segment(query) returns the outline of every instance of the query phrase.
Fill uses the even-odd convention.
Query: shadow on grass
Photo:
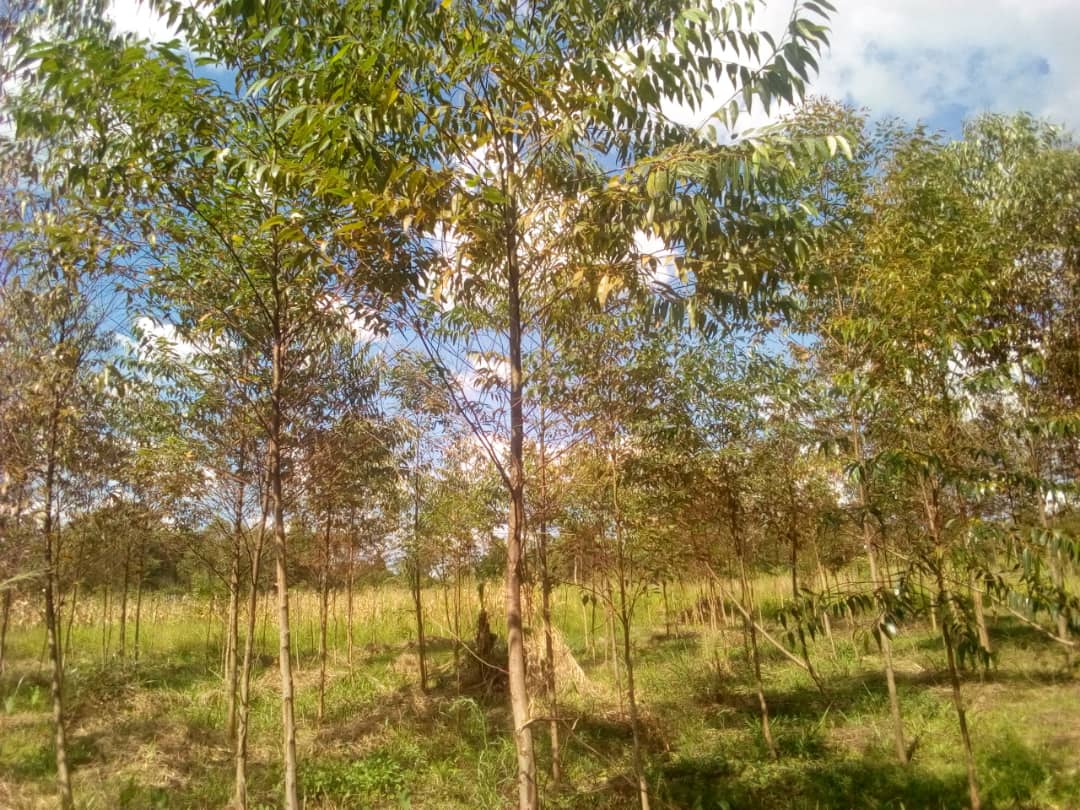
[[[966,782],[960,772],[954,777],[942,777],[889,762],[863,759],[841,759],[810,762],[805,760],[740,766],[704,756],[691,759],[682,759],[657,771],[658,793],[668,807],[691,810],[728,810],[818,808],[824,809],[875,808],[960,808],[966,805]]]
[[[799,809],[897,808],[939,810],[968,807],[966,776],[958,761],[948,772],[933,772],[916,764],[906,766],[874,756],[858,758],[826,755],[811,760],[782,758],[774,763],[761,760],[731,760],[718,753],[703,752],[693,757],[684,757],[655,769],[653,778],[665,806],[690,810]],[[1066,768],[1060,756],[1027,745],[1010,732],[987,742],[977,758],[983,804],[985,808],[1034,808],[1044,806],[1044,798],[1057,806],[1075,806],[1080,797],[1080,786],[1065,778],[1046,795],[1043,791]]]

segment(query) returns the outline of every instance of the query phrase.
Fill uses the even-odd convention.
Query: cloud
[[[177,32],[175,28],[170,27],[166,19],[151,9],[145,0],[112,0],[106,12],[106,17],[112,21],[117,30],[122,33],[128,33],[157,42],[166,41],[177,37]]]
[[[831,46],[820,56],[820,73],[810,80],[808,94],[826,96],[867,108],[873,116],[895,115],[909,122],[921,121],[953,130],[959,121],[986,112],[1014,113],[1022,110],[1080,132],[1080,49],[1075,46],[1076,32],[1080,30],[1080,3],[1075,0],[849,0],[836,3],[838,9],[829,21]],[[753,28],[770,32],[779,41],[791,14],[792,0],[772,0],[753,17]],[[699,124],[731,94],[730,85],[719,83],[714,98],[697,111],[669,104],[667,115],[682,123]],[[791,109],[783,105],[769,117],[759,108],[739,120],[739,131],[763,125]]]
[[[918,119],[936,123],[988,111],[1009,113],[1022,110],[1080,130],[1080,50],[1075,47],[1076,32],[1080,30],[1080,3],[1072,0],[851,0],[840,5],[830,24],[832,48],[822,61],[820,75],[812,84],[812,92],[867,106],[874,115],[893,114],[911,121]]]
[[[171,355],[181,362],[188,363],[197,355],[203,353],[205,350],[181,336],[175,325],[165,322],[160,322],[146,316],[140,316],[134,320],[133,325],[137,340],[134,343],[140,355],[145,359],[155,359]]]

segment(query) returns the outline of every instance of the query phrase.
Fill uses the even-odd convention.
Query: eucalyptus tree
[[[525,401],[524,358],[547,302],[543,293],[576,284],[591,286],[602,299],[618,286],[633,285],[643,266],[632,236],[642,228],[680,246],[684,273],[695,274],[703,289],[731,290],[733,275],[755,290],[784,248],[795,249],[798,217],[758,189],[776,189],[777,168],[787,168],[792,155],[776,137],[725,148],[702,130],[676,124],[665,113],[668,100],[700,108],[710,82],[731,81],[733,98],[764,101],[796,95],[824,37],[822,4],[796,5],[783,40],[775,43],[743,28],[743,3],[705,9],[674,3],[655,5],[569,3],[533,4],[524,15],[516,3],[447,3],[406,27],[405,37],[421,56],[419,70],[406,77],[405,88],[421,88],[416,95],[432,137],[436,164],[454,171],[428,242],[449,242],[452,248],[432,271],[434,292],[444,300],[429,311],[465,336],[480,334],[484,349],[506,365],[500,384],[508,451],[505,460],[495,457],[508,493],[507,613],[511,704],[518,755],[519,806],[536,807],[535,761],[522,629]],[[748,258],[747,244],[767,233],[786,239],[784,244]],[[536,239],[537,225],[551,219],[567,223],[554,240]],[[723,124],[732,125],[737,102],[722,103]],[[742,54],[755,63],[756,70],[739,66]]]
[[[327,657],[328,605],[334,559],[342,554],[333,541],[335,530],[339,537],[350,534],[359,515],[369,520],[396,512],[401,499],[396,458],[400,437],[394,424],[382,412],[378,401],[382,393],[380,364],[371,357],[364,333],[345,332],[336,338],[320,358],[320,372],[328,383],[312,391],[298,419],[299,449],[295,462],[301,473],[304,502],[322,542],[318,557],[320,607],[319,628],[319,680],[317,720],[324,719]],[[351,560],[357,551],[348,540],[343,554]]]
[[[403,530],[405,557],[405,571],[413,601],[421,690],[426,691],[428,687],[427,654],[422,594],[422,583],[432,567],[432,552],[422,540],[423,517],[428,510],[424,491],[433,476],[432,467],[440,452],[438,446],[443,436],[451,405],[433,369],[419,356],[402,351],[391,370],[392,389],[398,404],[400,419],[409,435],[408,458],[401,457],[402,476],[410,493],[407,515],[401,522],[408,527]],[[455,639],[455,660],[458,653],[458,639]]]
[[[313,220],[296,221],[296,202],[335,197],[323,233],[375,260],[346,275],[368,290],[374,280],[408,278],[412,263],[437,226],[458,235],[478,285],[449,283],[464,311],[482,309],[495,317],[480,327],[504,338],[510,453],[503,471],[510,502],[507,565],[511,700],[517,748],[521,807],[537,805],[531,719],[525,677],[520,594],[523,541],[523,337],[542,302],[530,300],[530,221],[544,205],[569,222],[558,276],[594,286],[602,298],[642,268],[631,238],[642,227],[678,249],[683,273],[697,289],[738,309],[773,284],[778,262],[804,255],[809,216],[782,198],[796,158],[809,150],[774,133],[724,146],[713,129],[679,126],[665,114],[668,100],[700,109],[713,82],[730,82],[731,98],[716,101],[719,124],[731,128],[739,107],[799,96],[825,36],[826,2],[797,3],[779,40],[746,29],[751,2],[718,6],[556,3],[520,7],[504,3],[445,3],[423,15],[415,2],[309,4],[302,14],[278,4],[255,7],[239,0],[215,5],[206,17],[177,3],[160,3],[196,50],[231,70],[252,103],[202,105],[204,81],[181,76],[176,51],[159,47],[158,58],[145,59],[139,47],[99,49],[88,64],[76,48],[57,48],[44,59],[47,90],[68,98],[68,116],[83,110],[105,149],[106,171],[74,167],[106,192],[121,176],[145,201],[164,188],[189,216],[209,215],[210,199],[193,200],[185,187],[216,180],[232,196],[260,189],[272,192],[262,209],[260,238],[233,245],[227,229],[218,235],[218,255],[239,271],[258,244],[293,248],[317,267]],[[142,111],[142,118],[118,116],[94,101],[108,87],[111,103]],[[272,308],[256,300],[253,312],[281,336]],[[295,806],[295,767],[286,766],[286,803]],[[282,660],[286,729],[290,712],[286,648]],[[258,206],[250,197],[232,211],[251,220]],[[150,152],[166,159],[141,172],[139,156]],[[239,126],[238,139],[223,137],[219,125],[227,120]],[[281,495],[274,485],[275,529],[280,535]],[[282,602],[283,648],[287,647],[287,610]],[[271,439],[271,479],[279,453]],[[468,161],[481,164],[479,171],[458,171]],[[157,183],[160,173],[183,182]],[[286,730],[287,764],[294,759]]]
[[[129,398],[135,402],[131,435],[137,446],[131,488],[161,514],[169,514],[175,522],[204,529],[199,547],[189,549],[226,586],[228,603],[224,637],[223,674],[226,698],[226,736],[232,741],[236,736],[240,680],[249,677],[249,668],[241,669],[240,644],[241,598],[246,572],[249,576],[248,601],[257,593],[262,551],[261,535],[250,532],[265,510],[265,453],[259,423],[248,407],[252,393],[250,380],[256,369],[251,357],[239,355],[228,361],[219,356],[217,364],[208,362],[207,343],[192,343],[181,338],[175,328],[145,316],[135,321],[136,343],[131,361],[131,385],[143,391],[143,396]]]
[[[728,126],[740,104],[798,96],[822,42],[825,3],[797,4],[779,41],[744,29],[749,2],[706,9],[675,3],[657,5],[566,3],[531,5],[527,13],[508,3],[444,3],[424,14],[413,0],[399,3],[309,4],[302,17],[278,4],[255,8],[244,2],[218,3],[207,18],[164,2],[196,47],[236,70],[244,85],[288,97],[292,105],[277,118],[302,156],[287,167],[253,156],[248,164],[286,177],[309,179],[316,193],[334,192],[348,209],[340,222],[364,235],[396,218],[400,233],[429,248],[436,225],[460,238],[478,288],[449,282],[464,311],[481,309],[497,317],[481,327],[503,336],[510,451],[504,471],[510,503],[507,578],[511,697],[519,759],[519,801],[523,807],[536,806],[535,768],[525,675],[520,595],[523,527],[523,341],[531,308],[528,277],[534,263],[528,226],[542,202],[582,224],[567,230],[567,252],[578,266],[559,269],[607,292],[626,271],[640,266],[627,248],[632,233],[644,224],[680,248],[704,287],[710,276],[725,290],[756,288],[775,267],[774,257],[802,249],[798,230],[807,220],[768,196],[793,153],[775,137],[723,147],[703,131],[670,122],[663,107],[668,99],[700,108],[711,82],[731,82],[732,98],[716,102]],[[749,246],[767,247],[765,236],[778,235],[776,250],[751,251]],[[471,161],[481,168],[464,174],[459,168]]]
[[[299,483],[292,478],[303,433],[299,430],[311,401],[326,384],[336,382],[323,376],[326,348],[345,325],[343,316],[327,303],[333,288],[337,264],[316,241],[319,223],[310,223],[311,209],[304,207],[304,213],[243,180],[240,188],[230,188],[212,211],[206,195],[180,216],[206,215],[209,227],[187,234],[180,246],[178,266],[157,272],[153,290],[162,308],[168,307],[190,339],[214,345],[202,357],[221,374],[235,367],[230,358],[237,356],[250,368],[245,401],[266,442],[266,470],[279,605],[280,655],[286,771],[286,804],[296,803],[295,733],[290,655],[286,513],[299,494]],[[230,262],[238,276],[224,276],[217,270],[221,261]],[[294,490],[291,496],[284,491],[287,478]],[[283,207],[290,207],[294,218],[287,220]]]
[[[295,130],[289,128],[289,88],[258,86],[242,64],[233,64],[240,78],[252,81],[241,96],[212,80],[195,76],[167,45],[154,48],[89,37],[51,47],[84,73],[78,79],[58,67],[43,84],[43,101],[65,104],[65,112],[87,103],[97,109],[93,134],[102,146],[97,161],[82,168],[89,186],[112,188],[119,172],[132,209],[125,222],[157,260],[146,272],[145,290],[151,310],[166,318],[195,350],[193,358],[202,369],[237,382],[234,390],[258,425],[266,444],[266,472],[277,579],[286,807],[298,807],[289,621],[286,516],[288,508],[285,481],[297,441],[296,427],[306,403],[322,382],[318,363],[333,335],[377,309],[383,292],[407,277],[395,254],[385,255],[383,242],[368,244],[354,228],[348,240],[338,238],[338,227],[349,210],[312,191],[295,171]],[[244,802],[243,766],[238,764],[238,801]]]
[[[759,457],[769,418],[769,412],[782,398],[776,393],[783,376],[780,361],[763,348],[764,331],[752,330],[728,335],[724,341],[700,341],[678,357],[676,376],[679,383],[673,403],[679,416],[675,432],[693,452],[696,493],[683,518],[728,541],[726,549],[707,546],[698,552],[712,579],[723,589],[721,575],[726,573],[738,589],[738,596],[729,595],[730,603],[741,615],[761,717],[763,737],[773,757],[778,753],[773,739],[761,665],[760,643],[770,639],[755,617],[756,603],[751,575],[754,566],[761,563],[763,537],[748,517],[754,511],[762,513],[761,530],[767,523],[767,510],[759,509],[764,491]]]
[[[826,330],[841,353],[850,352],[839,378],[880,407],[863,423],[852,409],[848,419],[858,490],[858,508],[867,510],[874,481],[897,487],[898,507],[912,516],[920,530],[901,555],[905,569],[878,626],[889,666],[886,632],[905,607],[918,606],[909,584],[914,571],[924,571],[934,583],[931,603],[940,616],[949,676],[967,763],[971,805],[980,806],[975,763],[961,688],[960,668],[966,655],[986,660],[989,653],[986,631],[978,632],[981,593],[966,574],[971,563],[970,538],[981,497],[978,482],[983,473],[981,438],[968,414],[973,373],[968,349],[986,339],[984,324],[993,298],[988,292],[1003,266],[998,244],[983,237],[989,225],[953,167],[943,144],[917,131],[892,145],[866,199],[868,214],[847,267],[853,274],[848,298],[835,309]],[[907,759],[896,700],[892,700],[898,756]],[[875,590],[882,594],[884,576],[871,560]],[[862,518],[868,551],[874,547],[868,516]],[[890,698],[896,690],[890,677]]]
[[[998,469],[1005,479],[1000,488],[1017,495],[1021,508],[1014,510],[1017,548],[1027,549],[1024,558],[1033,562],[1025,573],[1027,607],[1056,614],[1056,632],[1071,660],[1070,623],[1076,624],[1075,598],[1066,587],[1069,562],[1079,556],[1075,537],[1062,530],[1062,522],[1076,507],[1077,434],[1076,409],[1080,401],[1079,337],[1071,313],[1076,310],[1080,278],[1077,233],[1078,211],[1076,192],[1080,166],[1073,139],[1055,127],[1022,114],[1012,117],[985,115],[966,125],[963,138],[950,146],[954,168],[989,225],[981,238],[1002,252],[1001,273],[987,289],[993,300],[980,324],[983,339],[967,347],[965,363],[980,371],[972,408],[987,427],[986,445],[1001,454]],[[1039,586],[1042,565],[1049,569],[1049,588]]]
[[[655,437],[669,418],[664,412],[664,386],[670,384],[670,348],[676,329],[665,322],[655,329],[642,329],[644,303],[622,290],[607,297],[605,304],[577,329],[565,329],[556,340],[558,378],[550,399],[564,418],[573,423],[588,439],[577,443],[570,455],[591,472],[583,477],[588,491],[580,500],[576,522],[584,522],[604,584],[603,588],[592,587],[589,596],[606,604],[613,623],[617,622],[622,673],[633,740],[633,769],[640,805],[650,807],[650,793],[646,775],[643,733],[635,675],[632,634],[635,611],[640,597],[661,580],[663,570],[677,554],[670,521],[655,513],[670,508],[664,501],[671,490],[662,486],[668,476],[662,466],[671,460]]]
[[[814,366],[828,391],[817,420],[822,449],[840,459],[849,479],[841,496],[842,515],[856,527],[868,564],[875,611],[874,633],[882,655],[897,759],[906,764],[910,755],[905,736],[892,652],[892,628],[897,627],[900,608],[888,583],[888,540],[883,523],[874,517],[881,514],[894,488],[881,476],[872,475],[870,460],[876,449],[868,437],[869,428],[900,407],[887,390],[872,384],[870,354],[876,335],[859,314],[870,266],[868,234],[874,220],[873,194],[875,172],[889,160],[894,150],[916,137],[889,123],[872,132],[861,114],[830,102],[815,102],[794,124],[814,132],[840,128],[850,133],[850,154],[835,162],[827,175],[811,179],[806,195],[835,234],[814,257],[820,282],[807,290],[809,300],[798,322],[801,328],[818,336],[812,348]],[[843,601],[850,595],[836,593],[827,598]]]
[[[67,747],[67,720],[64,707],[64,660],[61,633],[62,597],[64,585],[62,529],[64,517],[73,513],[68,504],[61,510],[61,499],[80,476],[107,478],[100,465],[108,456],[103,447],[109,433],[102,421],[108,389],[107,340],[101,331],[105,312],[91,284],[108,260],[110,247],[91,222],[64,205],[30,205],[30,216],[20,223],[20,239],[6,258],[11,273],[5,281],[0,305],[7,338],[0,345],[0,363],[8,385],[6,413],[22,414],[5,444],[3,470],[26,488],[26,506],[32,510],[38,544],[33,568],[43,572],[44,614],[51,670],[50,689],[55,742],[57,784],[62,807],[74,807]]]

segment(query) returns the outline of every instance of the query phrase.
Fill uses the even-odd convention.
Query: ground
[[[657,595],[649,595],[636,613],[636,668],[654,807],[696,810],[754,808],[958,808],[966,806],[966,777],[940,640],[930,627],[903,627],[895,650],[904,722],[915,752],[910,766],[895,762],[881,660],[867,633],[840,621],[831,640],[819,637],[810,648],[827,690],[822,694],[804,672],[773,649],[763,648],[765,684],[780,756],[773,762],[764,743],[741,628],[705,623],[666,624]],[[356,596],[353,662],[348,662],[343,593],[335,597],[326,718],[317,724],[316,600],[313,594],[296,594],[297,704],[302,787],[307,808],[505,808],[514,800],[514,758],[504,693],[486,689],[460,690],[453,666],[449,601],[439,588],[426,594],[434,673],[429,693],[419,691],[408,594],[390,585]],[[66,687],[76,802],[86,808],[216,808],[228,805],[234,765],[225,733],[220,651],[222,602],[156,594],[145,604],[139,661],[133,664],[130,620],[125,661],[119,659],[117,619],[102,632],[101,605],[87,598],[74,626]],[[1080,682],[1068,675],[1062,648],[1031,628],[1003,616],[991,620],[997,660],[989,671],[969,671],[963,689],[968,708],[985,806],[1003,808],[1080,808]],[[634,807],[636,802],[630,775],[630,730],[618,687],[625,675],[614,668],[602,613],[591,633],[584,632],[592,617],[572,587],[557,593],[555,617],[572,658],[561,661],[564,780],[558,787],[544,786],[547,807],[579,810]],[[0,809],[54,807],[52,738],[42,630],[24,620],[10,632],[7,671],[0,679]],[[260,654],[254,684],[251,793],[254,807],[276,807],[281,779],[273,621],[259,620]],[[549,762],[546,724],[536,725],[542,767]],[[692,604],[697,592],[688,586],[671,594],[675,603]],[[471,627],[477,606],[463,608],[461,627]],[[499,597],[488,595],[492,613]]]

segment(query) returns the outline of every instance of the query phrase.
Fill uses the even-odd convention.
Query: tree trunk
[[[890,712],[894,729],[894,746],[899,761],[904,764],[908,763],[909,757],[904,735],[903,723],[896,684],[890,637],[884,626],[883,617],[877,617],[876,622],[877,635],[883,657],[890,708]],[[880,593],[883,587],[877,564],[872,535],[868,523],[864,528],[864,540],[874,589]]]
[[[239,677],[239,698],[235,752],[235,787],[234,800],[238,810],[247,810],[247,747],[249,734],[250,684],[254,650],[256,624],[258,615],[258,586],[261,570],[261,561],[265,540],[269,503],[269,488],[264,488],[259,530],[256,537],[256,542],[250,558],[250,576],[247,605],[246,628],[243,659]]]
[[[531,713],[526,674],[526,660],[522,616],[522,588],[524,564],[524,464],[523,455],[524,431],[522,344],[522,323],[520,293],[520,270],[517,252],[517,209],[509,203],[504,208],[508,281],[508,313],[510,384],[510,451],[508,481],[509,508],[507,526],[506,599],[508,661],[508,681],[517,757],[519,810],[536,810],[538,806],[535,755],[531,724]]]
[[[943,640],[946,652],[954,705],[956,711],[961,738],[964,748],[969,788],[969,798],[972,810],[980,810],[981,804],[978,787],[976,767],[973,752],[973,748],[963,702],[961,685],[951,629],[951,623],[944,615],[941,624]],[[937,571],[939,598],[944,612],[951,604],[952,597],[945,583],[943,572],[944,561],[939,559]]]
[[[224,676],[226,692],[226,735],[229,740],[235,740],[237,719],[237,695],[238,673],[240,574],[243,537],[244,486],[242,480],[238,485],[238,492],[235,504],[229,579],[229,598],[227,622],[226,658],[224,668]],[[239,470],[239,475],[243,475],[242,463]]]
[[[461,595],[462,591],[461,568],[460,557],[455,561],[454,584],[454,612],[452,625],[454,634],[453,648],[453,656],[457,690],[460,694],[462,684],[461,661],[460,661],[462,645],[461,638],[461,608],[462,602]]]
[[[422,597],[422,574],[420,542],[420,446],[419,425],[414,452],[414,484],[412,557],[411,586],[414,608],[417,636],[420,689],[425,693],[427,689],[426,649]]]
[[[883,617],[879,617],[876,622],[877,635],[883,658],[894,734],[894,745],[898,760],[905,765],[909,762],[909,755],[906,743],[896,684],[890,637],[884,626]],[[873,532],[867,513],[869,509],[869,496],[864,474],[859,476],[859,505],[862,511],[861,520],[864,545],[870,569],[871,579],[876,594],[879,599],[884,587],[876,556]],[[863,463],[861,438],[852,415],[852,431],[853,445],[858,463]]]
[[[281,685],[282,717],[282,733],[284,757],[284,810],[299,810],[297,775],[296,734],[294,710],[294,690],[291,653],[287,556],[287,540],[284,523],[284,509],[282,474],[282,392],[284,368],[284,346],[280,333],[274,337],[272,362],[271,427],[268,444],[270,457],[269,476],[273,514],[273,535],[275,547],[275,567],[279,621],[279,662]]]
[[[13,591],[9,588],[2,591],[2,600],[0,600],[0,675],[4,674],[6,667],[6,640],[13,597]]]
[[[952,630],[954,623],[959,623],[959,615],[945,577],[945,551],[941,531],[938,490],[934,483],[924,479],[922,483],[923,503],[927,520],[927,528],[935,548],[934,572],[937,579],[938,599],[942,612],[941,621],[942,637],[945,647],[954,703],[966,762],[971,810],[980,810],[981,804],[978,787],[976,767],[972,744],[963,703],[961,685]]]
[[[539,436],[539,512],[538,557],[541,581],[541,609],[544,638],[545,659],[544,683],[550,714],[549,730],[551,753],[551,782],[557,785],[561,780],[561,757],[559,733],[559,713],[556,678],[556,667],[551,609],[552,580],[548,563],[548,548],[549,538],[547,518],[549,509],[547,483],[546,432],[546,415],[542,399],[539,410],[540,429]],[[546,362],[546,342],[541,334],[542,362]]]
[[[1047,555],[1047,561],[1052,585],[1061,592],[1065,584],[1063,556],[1059,550],[1050,549]],[[1028,439],[1031,472],[1037,479],[1043,476],[1040,450],[1034,439]],[[1037,505],[1040,527],[1046,531],[1051,527],[1046,501],[1046,494],[1040,486],[1038,493],[1038,501]],[[1070,629],[1065,611],[1059,611],[1056,618],[1057,636],[1064,641],[1070,641]],[[1063,644],[1067,672],[1071,672],[1073,663],[1071,645]]]
[[[66,727],[63,696],[63,681],[64,675],[57,598],[59,587],[59,558],[53,515],[55,496],[56,462],[60,412],[60,404],[57,400],[50,415],[48,453],[44,484],[43,548],[45,565],[45,617],[48,647],[51,666],[50,689],[54,730],[57,787],[62,810],[73,810],[74,804],[67,754]]]
[[[632,730],[633,748],[633,760],[641,810],[649,810],[650,806],[647,777],[645,773],[640,735],[640,723],[635,686],[631,644],[629,616],[625,616],[622,622],[623,638],[623,653],[626,678],[627,697]]]
[[[811,536],[819,582],[822,588],[827,592],[829,589],[828,579],[822,563],[815,531]],[[831,621],[828,609],[822,611],[821,616],[825,633],[830,645],[832,657],[835,661],[837,654],[836,646],[831,626]]]
[[[102,662],[103,666],[107,663],[109,647],[110,607],[110,588],[107,581],[104,586],[102,613]]]
[[[317,721],[321,723],[325,717],[325,691],[326,685],[327,651],[328,600],[329,592],[329,572],[331,552],[331,521],[328,513],[326,521],[322,564],[320,578],[320,611],[319,634],[319,683],[317,717]]]
[[[122,587],[120,613],[119,652],[119,656],[122,664],[126,661],[127,609],[130,574],[130,561],[131,553],[129,537],[125,545],[122,581]]]
[[[72,633],[72,629],[75,622],[76,616],[77,601],[79,589],[79,584],[77,580],[72,584],[71,601],[71,608],[69,616],[64,646],[64,657],[71,655]]]
[[[136,599],[134,623],[133,654],[133,664],[137,668],[139,663],[141,631],[141,620],[145,571],[146,537],[141,535],[136,589]]]
[[[753,671],[761,715],[763,736],[772,758],[777,759],[779,755],[772,735],[768,708],[761,671],[760,653],[755,622],[750,618],[754,611],[754,601],[746,571],[744,547],[741,539],[736,543],[739,555],[741,598],[747,612],[744,616],[744,633],[748,636],[752,661]]]
[[[772,736],[767,703],[762,677],[756,625],[753,619],[754,601],[747,573],[747,556],[740,518],[740,499],[733,477],[729,481],[728,504],[728,515],[729,527],[735,547],[739,570],[741,600],[743,607],[743,620],[744,634],[752,664],[762,722],[762,731],[765,742],[773,759],[778,759],[778,751]]]
[[[617,563],[618,567],[619,605],[619,615],[622,632],[622,647],[624,667],[626,678],[627,698],[632,732],[633,750],[633,762],[641,810],[650,810],[649,793],[643,758],[639,717],[634,679],[631,632],[632,607],[627,593],[628,561],[625,549],[621,515],[619,508],[617,481],[617,472],[613,459],[612,464],[612,502],[615,520]]]
[[[354,611],[354,560],[355,556],[352,544],[352,536],[350,535],[347,545],[348,557],[346,587],[346,621],[347,643],[347,659],[350,676],[352,674],[354,661]]]
[[[607,633],[607,638],[605,644],[605,661],[610,663],[618,697],[620,715],[624,710],[624,693],[622,681],[622,671],[619,662],[621,656],[616,631],[615,600],[614,590],[609,576],[605,582],[607,595],[605,602],[605,613]]]
[[[795,518],[794,490],[789,485],[789,494],[791,501],[792,518],[789,524],[789,530],[791,554],[790,562],[793,605],[798,609],[799,593],[798,566],[798,529]],[[823,696],[827,693],[823,682],[817,673],[813,665],[801,620],[796,616],[796,630],[799,642],[801,654],[808,673]]]
[[[992,649],[985,614],[983,594],[976,576],[973,572],[970,576],[969,586],[980,645],[988,654],[992,653]]]

